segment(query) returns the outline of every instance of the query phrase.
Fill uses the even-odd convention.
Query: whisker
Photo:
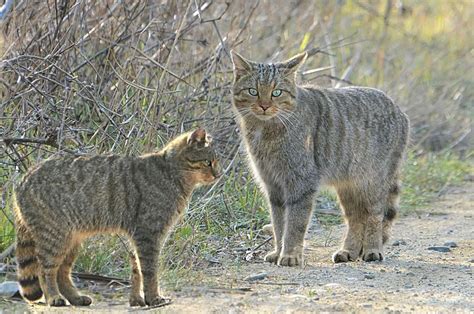
[[[289,130],[288,125],[292,127],[295,127],[294,122],[289,119],[287,115],[286,116],[283,112],[278,114],[277,115],[277,116],[282,123],[284,123],[287,129],[288,130]],[[286,123],[286,124],[283,122],[284,120]]]

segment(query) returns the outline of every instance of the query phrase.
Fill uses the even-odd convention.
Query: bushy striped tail
[[[21,288],[21,295],[26,299],[30,301],[35,301],[39,299],[43,296],[39,281],[39,265],[35,250],[35,243],[31,235],[26,226],[17,223],[17,232],[16,255],[17,264],[18,266],[17,279]]]

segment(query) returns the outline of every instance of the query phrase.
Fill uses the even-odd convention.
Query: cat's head
[[[174,161],[179,171],[182,171],[188,183],[192,183],[195,185],[207,185],[212,183],[222,175],[221,169],[214,146],[212,143],[212,138],[208,135],[204,129],[200,128],[193,131],[185,133],[171,141],[163,150],[166,159]]]
[[[231,52],[234,72],[233,101],[235,107],[241,116],[245,116],[251,114],[262,120],[269,120],[280,115],[286,115],[292,112],[296,105],[295,99],[296,93],[295,73],[299,66],[303,63],[307,56],[306,53],[299,54],[286,61],[273,64],[259,63],[250,61],[233,51]]]

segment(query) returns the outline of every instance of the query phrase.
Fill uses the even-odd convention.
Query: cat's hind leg
[[[146,306],[145,300],[142,295],[143,278],[142,276],[138,258],[135,252],[131,252],[130,255],[131,277],[131,284],[132,290],[130,296],[129,302],[130,306]]]
[[[79,294],[77,290],[72,281],[71,274],[72,267],[76,259],[80,249],[80,243],[74,243],[64,259],[58,270],[57,281],[59,290],[64,297],[73,305],[78,306],[87,306],[92,303],[92,299],[88,296]]]
[[[379,261],[383,261],[383,243],[382,239],[383,229],[383,222],[384,216],[382,203],[372,206],[366,221],[366,226],[365,235],[361,257],[366,262]]]
[[[38,230],[37,234],[45,235],[49,235],[47,238],[43,237],[37,239],[36,243],[37,247],[38,259],[40,266],[40,285],[46,299],[46,303],[51,306],[66,306],[66,300],[60,295],[57,278],[58,278],[58,271],[60,266],[65,258],[64,254],[67,250],[69,242],[66,235],[57,230],[52,230],[48,225],[42,225],[43,230]]]
[[[363,247],[363,243],[365,235],[365,226],[368,214],[368,207],[369,205],[363,197],[362,198],[363,192],[353,186],[346,186],[336,187],[340,204],[342,208],[347,227],[342,246],[338,251],[333,254],[333,259],[334,263],[341,263],[345,262],[356,261],[361,253]]]

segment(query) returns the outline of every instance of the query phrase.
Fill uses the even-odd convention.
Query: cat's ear
[[[237,77],[252,71],[253,67],[251,61],[246,59],[236,52],[232,50],[231,51],[231,58],[232,60],[234,73]]]
[[[285,75],[289,75],[295,73],[298,68],[304,63],[307,58],[307,52],[303,52],[283,62],[279,63],[279,68],[282,69],[285,74]]]
[[[210,141],[206,133],[205,129],[201,128],[198,128],[189,135],[187,141],[188,145],[192,145],[196,144],[203,147],[208,146],[208,145]]]

